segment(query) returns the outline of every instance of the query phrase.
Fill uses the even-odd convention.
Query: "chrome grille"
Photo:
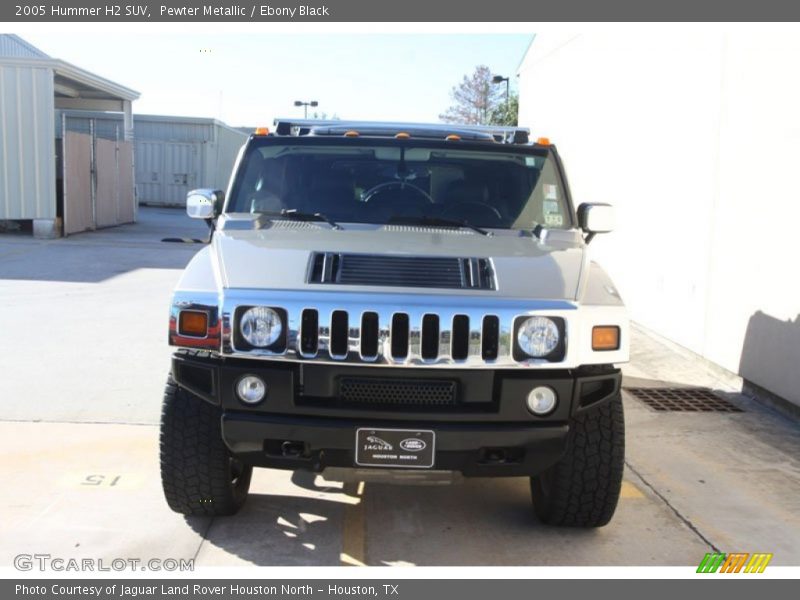
[[[331,313],[329,320],[322,320],[317,309],[304,309],[301,316],[300,329],[297,336],[300,355],[309,358],[325,353],[335,360],[345,360],[356,356],[363,361],[372,362],[383,356],[401,362],[410,358],[417,358],[425,362],[446,358],[456,361],[466,360],[471,356],[479,356],[485,361],[492,361],[498,358],[501,346],[499,320],[496,316],[487,316],[477,324],[471,321],[469,315],[457,314],[444,324],[438,315],[425,313],[419,322],[412,322],[408,313],[398,312],[393,314],[389,323],[381,323],[379,313],[367,310],[359,318],[352,319],[345,310],[336,310]]]
[[[235,290],[225,295],[221,309],[221,354],[246,357],[334,363],[475,368],[550,365],[569,361],[569,322],[575,306],[561,301],[537,301],[532,308],[530,300],[494,302],[488,307],[486,297],[474,296],[452,297],[429,295],[371,293],[367,292],[317,291],[313,293],[292,291]],[[532,314],[544,314],[564,320],[565,352],[562,358],[552,361],[516,356],[512,344],[516,321]],[[279,347],[253,348],[241,343],[237,321],[240,308],[257,304],[272,307],[285,317],[285,343]]]

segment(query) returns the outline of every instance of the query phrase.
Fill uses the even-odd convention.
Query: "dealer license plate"
[[[356,444],[355,461],[358,466],[413,468],[432,468],[434,464],[435,448],[435,432],[430,430],[382,429],[361,428],[356,431]]]

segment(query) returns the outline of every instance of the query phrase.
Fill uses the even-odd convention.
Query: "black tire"
[[[173,511],[187,515],[204,516],[231,515],[236,513],[246,501],[252,474],[252,466],[246,466],[232,456],[221,436],[221,410],[179,387],[170,376],[166,385],[162,409],[160,435],[160,461],[163,492],[169,506]]]
[[[624,465],[624,419],[621,395],[617,396],[597,407],[578,414],[570,422],[567,451],[560,461],[541,475],[531,478],[531,492],[534,510],[538,518],[544,523],[550,525],[581,527],[602,527],[611,520],[617,505],[621,488]]]

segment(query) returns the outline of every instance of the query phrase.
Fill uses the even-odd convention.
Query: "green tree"
[[[493,109],[489,116],[489,125],[495,125],[514,126],[518,125],[519,100],[519,96],[516,92],[511,91],[508,102],[504,100]]]

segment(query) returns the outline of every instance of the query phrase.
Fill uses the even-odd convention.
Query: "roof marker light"
[[[395,135],[396,140],[397,139],[410,139],[410,134],[405,132],[400,132]]]
[[[446,136],[446,141],[460,141],[461,139],[462,138],[458,135],[454,134],[451,134]]]
[[[540,137],[536,139],[536,144],[546,146],[550,146],[551,142],[549,138],[547,137]]]
[[[269,134],[269,128],[265,127],[259,127],[255,129],[255,135],[259,135],[260,136]]]
[[[344,137],[348,137],[352,138],[357,137],[360,135],[358,131],[351,130],[344,133]]]

